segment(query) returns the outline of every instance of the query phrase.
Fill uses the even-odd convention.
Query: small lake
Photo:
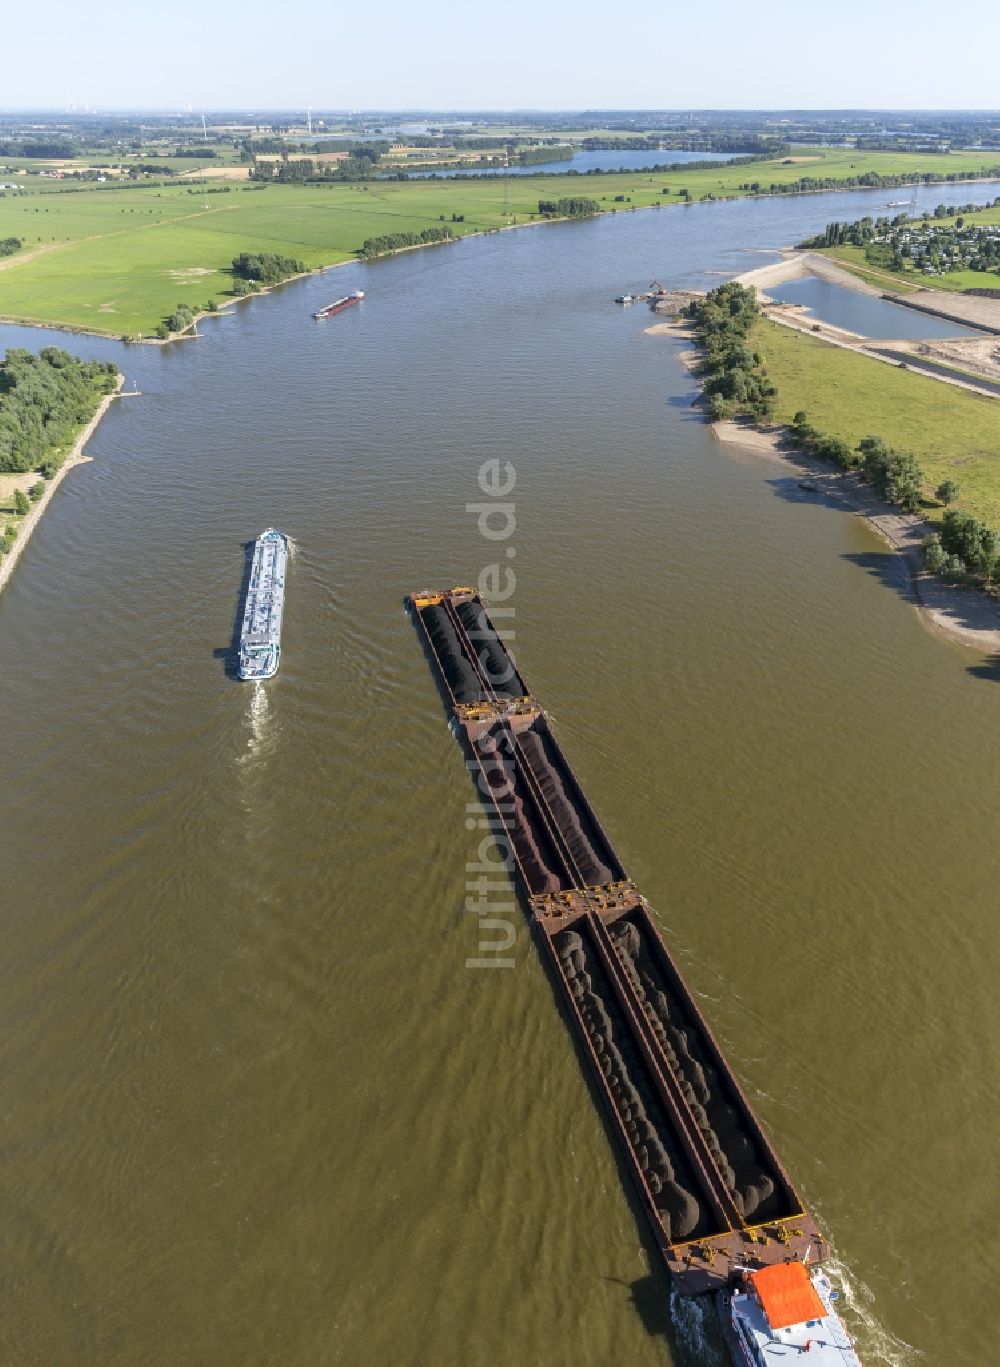
[[[580,150],[570,159],[509,168],[511,175],[552,174],[565,174],[571,171],[577,172],[641,170],[660,165],[681,166],[696,162],[727,162],[736,158],[741,154],[681,151],[672,149],[653,149],[649,150]],[[440,178],[452,175],[502,175],[504,170],[503,166],[489,166],[481,168],[460,171],[432,170],[408,172],[412,178]]]
[[[977,330],[904,307],[813,276],[778,284],[767,291],[771,298],[787,303],[804,305],[818,320],[876,339],[924,339],[982,335]]]

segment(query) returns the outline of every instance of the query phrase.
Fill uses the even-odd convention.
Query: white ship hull
[[[287,538],[280,532],[268,527],[258,538],[255,545],[240,638],[238,671],[240,679],[249,681],[267,679],[276,675],[280,662],[280,640],[284,601],[285,575],[288,551]]]

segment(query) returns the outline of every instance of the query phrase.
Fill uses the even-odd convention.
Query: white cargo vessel
[[[269,527],[256,539],[240,639],[238,672],[241,680],[258,680],[270,678],[277,672],[280,661],[280,643],[288,546],[285,534]]]

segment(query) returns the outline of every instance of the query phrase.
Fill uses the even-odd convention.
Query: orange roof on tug
[[[775,1330],[823,1318],[827,1312],[802,1263],[795,1261],[765,1267],[750,1273],[750,1280],[771,1326]]]

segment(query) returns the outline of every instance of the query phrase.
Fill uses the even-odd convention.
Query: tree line
[[[679,136],[635,135],[631,136],[591,136],[582,139],[581,146],[586,150],[676,150],[728,153],[763,159],[773,159],[788,154],[792,148],[784,140],[753,136],[741,137],[723,136],[717,137],[709,135],[699,138]]]
[[[934,184],[975,180],[992,180],[1000,178],[1000,165],[982,169],[971,175],[970,170],[948,172],[928,171],[909,172],[887,175],[872,171],[849,177],[817,177],[805,175],[786,183],[773,182],[767,186],[761,184],[759,190],[749,192],[765,194],[794,194],[827,189],[876,188],[886,189],[915,184]]]
[[[713,421],[739,414],[746,414],[761,422],[772,416],[776,389],[769,379],[763,355],[751,346],[750,334],[759,311],[754,290],[732,281],[711,290],[704,299],[692,301],[683,312],[692,321],[703,352],[704,391],[709,400],[708,413]]]
[[[449,241],[455,238],[453,230],[447,226],[437,228],[426,228],[418,232],[401,232],[383,235],[366,239],[357,254],[361,259],[368,259],[389,254],[402,248]]]
[[[11,140],[0,142],[0,156],[46,159],[71,159],[79,155],[79,150],[74,143],[66,140],[41,141],[36,140]]]
[[[550,145],[544,146],[527,147],[517,153],[516,158],[519,164],[523,166],[542,163],[571,160],[574,154],[573,146],[566,145]]]
[[[252,282],[259,286],[270,286],[305,272],[306,266],[302,261],[274,253],[260,253],[244,252],[232,259],[232,270],[235,277],[248,283]]]
[[[25,472],[37,467],[46,479],[55,474],[63,458],[57,449],[70,443],[96,410],[101,397],[115,390],[119,372],[113,362],[83,361],[56,347],[46,347],[36,355],[24,349],[9,349],[0,367],[0,473]]]
[[[548,200],[539,200],[538,207],[539,214],[544,217],[565,217],[569,218],[595,215],[601,212],[599,204],[593,198],[575,197],[562,197],[558,201]]]
[[[987,209],[1000,207],[1000,195],[990,203],[981,205],[971,202],[955,205],[938,204],[933,211],[911,215],[905,212],[891,217],[883,216],[873,219],[870,215],[854,221],[833,221],[827,224],[823,232],[805,240],[798,244],[801,249],[820,248],[841,245],[865,246],[879,235],[919,224],[927,225],[931,219],[940,220],[971,214]]]
[[[823,232],[803,242],[800,246],[825,248],[846,245],[862,248],[868,263],[897,273],[912,269],[932,274],[964,270],[987,272],[1000,270],[1000,225],[966,220],[965,214],[974,214],[981,206],[970,204],[949,206],[940,202],[933,212],[913,218],[905,213],[892,217],[864,218],[851,222],[835,221],[827,224]],[[932,220],[955,219],[954,223],[933,224]],[[999,198],[987,207],[1000,207]]]
[[[854,449],[843,439],[823,434],[809,422],[807,414],[801,410],[793,416],[790,432],[793,445],[800,450],[856,473],[886,501],[898,505],[903,512],[917,514],[923,502],[924,474],[915,455],[893,449],[878,435],[865,436]],[[924,559],[927,570],[946,579],[988,585],[994,583],[1000,573],[1000,533],[967,512],[947,507],[958,499],[961,491],[958,483],[949,479],[939,484],[934,492],[938,502],[946,507],[940,532],[933,533],[924,542]]]
[[[921,506],[924,474],[914,455],[891,448],[879,435],[868,435],[854,449],[843,439],[823,434],[810,423],[806,413],[800,409],[793,417],[790,432],[793,444],[798,449],[838,465],[843,469],[857,472],[885,501],[895,504],[908,513],[917,513]]]

